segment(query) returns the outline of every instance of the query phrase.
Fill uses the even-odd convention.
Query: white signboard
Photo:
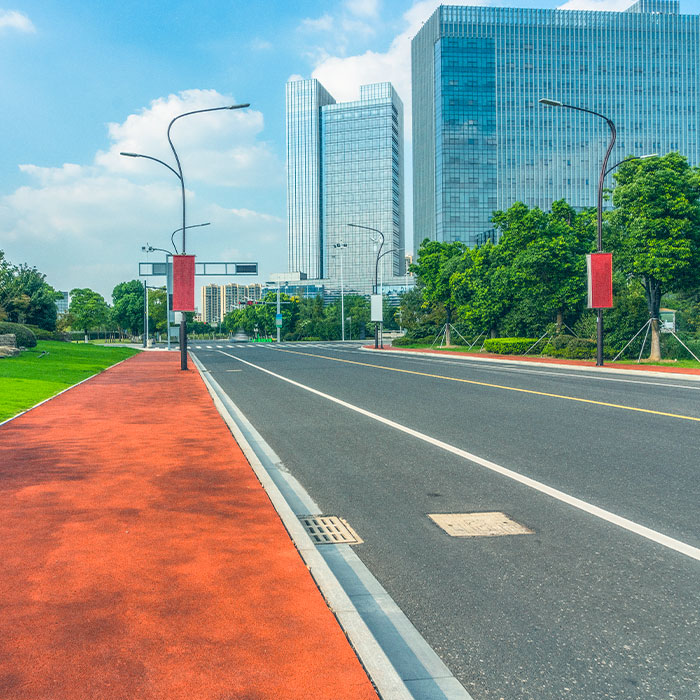
[[[370,296],[371,306],[371,316],[370,320],[373,322],[383,322],[383,312],[382,295],[377,294],[373,294]]]

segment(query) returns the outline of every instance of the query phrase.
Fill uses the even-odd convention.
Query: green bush
[[[555,337],[547,344],[543,350],[543,354],[554,357],[558,357],[570,359],[588,359],[595,358],[597,346],[596,341],[584,338],[578,338],[574,336],[560,335]]]
[[[16,344],[18,347],[31,348],[35,347],[37,343],[37,339],[34,333],[26,326],[21,324],[6,322],[0,322],[0,334],[14,334],[16,337]]]
[[[30,329],[38,340],[66,341],[67,335],[59,331],[51,331],[43,329],[33,325],[27,325],[26,327]]]
[[[537,342],[537,338],[496,338],[494,339],[487,339],[484,344],[484,350],[491,353],[509,355],[520,355],[525,353],[531,346]]]
[[[417,340],[409,337],[407,335],[395,338],[391,342],[392,346],[401,347],[419,345],[425,344],[430,341],[428,339],[422,340]]]

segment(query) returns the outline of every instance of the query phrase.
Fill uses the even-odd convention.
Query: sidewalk
[[[564,367],[584,369],[596,369],[595,361],[545,357],[505,355],[477,352],[467,352],[448,350],[437,348],[412,348],[396,347],[386,344],[384,350],[400,353],[418,353],[430,355],[442,355],[457,358],[488,360],[495,360],[514,364],[525,363],[533,363]],[[653,365],[638,363],[619,363],[611,364],[607,361],[602,368],[598,368],[597,371],[624,371],[655,372],[666,374],[691,375],[700,376],[700,368],[676,367],[672,365]],[[374,345],[366,345],[364,349],[375,350]]]
[[[361,700],[378,698],[351,647],[325,603],[267,497],[218,413],[197,371],[180,372],[178,354],[148,352],[136,356],[0,427],[0,699],[5,700]]]

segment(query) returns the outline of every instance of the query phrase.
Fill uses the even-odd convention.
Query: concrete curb
[[[0,423],[0,427],[16,419],[66,392],[94,378],[131,358],[126,358],[76,383],[30,407],[11,417],[1,422]]]
[[[190,355],[212,398],[217,409],[232,433],[261,483],[332,612],[333,612],[377,690],[382,700],[410,700],[414,698],[368,627],[350,598],[342,587],[277,486],[257,456],[254,449],[240,429],[232,415],[242,415],[235,405],[209,376],[208,372],[194,355]]]
[[[390,353],[394,355],[410,355],[416,357],[447,358],[462,361],[471,361],[488,363],[507,364],[523,367],[541,367],[565,370],[584,371],[611,374],[620,374],[637,376],[696,381],[700,382],[700,375],[688,374],[677,372],[662,372],[651,370],[638,370],[613,367],[599,367],[563,364],[554,362],[535,362],[524,360],[495,358],[491,357],[480,357],[472,355],[466,355],[458,353],[414,352],[409,348],[401,350],[390,348],[375,351],[381,354]],[[369,352],[375,352],[374,347],[362,346],[361,350]]]

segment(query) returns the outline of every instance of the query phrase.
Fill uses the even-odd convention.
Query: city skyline
[[[414,209],[415,247],[424,237],[447,242],[460,240],[472,246],[489,235],[491,212],[506,209],[517,201],[549,211],[552,202],[563,198],[577,210],[592,205],[603,157],[611,135],[605,120],[585,112],[542,105],[542,97],[596,112],[613,120],[618,136],[610,156],[610,167],[627,157],[680,150],[692,164],[700,163],[697,102],[700,95],[700,15],[679,15],[677,0],[640,0],[622,13],[469,7],[442,7],[431,16],[413,41]]]
[[[234,9],[222,0],[211,2],[205,12],[183,1],[144,4],[131,0],[118,5],[27,0],[0,11],[0,65],[5,101],[0,120],[3,136],[3,166],[0,170],[0,247],[12,263],[36,266],[57,290],[91,287],[109,299],[114,285],[137,277],[138,261],[161,261],[163,254],[142,255],[141,246],[168,247],[171,233],[181,225],[179,184],[165,168],[141,159],[119,158],[119,151],[141,152],[169,161],[173,158],[164,135],[170,118],[185,111],[250,101],[249,110],[201,115],[178,122],[172,136],[181,156],[188,195],[188,225],[211,221],[211,226],[188,233],[188,248],[203,260],[247,260],[260,262],[260,281],[287,267],[284,160],[284,84],[291,78],[318,78],[339,101],[352,100],[363,83],[392,82],[406,109],[406,228],[408,249],[411,241],[410,41],[439,4],[435,2],[347,0],[334,3],[264,4]],[[592,0],[500,2],[488,6],[563,8],[601,7]],[[681,13],[699,13],[700,0],[681,2]],[[631,3],[614,0],[605,4],[611,10],[623,10]]]

